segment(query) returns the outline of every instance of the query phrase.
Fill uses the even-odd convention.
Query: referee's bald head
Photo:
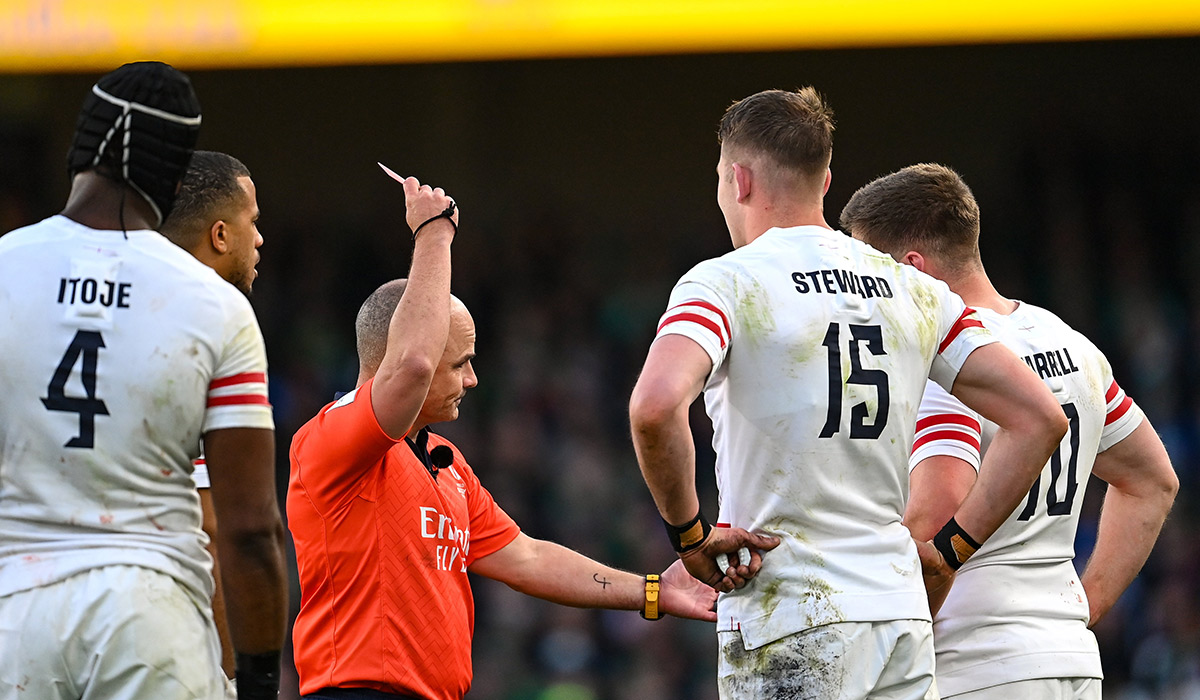
[[[360,308],[355,321],[356,343],[361,373],[367,376],[373,376],[381,365],[387,349],[389,330],[392,318],[406,289],[408,280],[402,278],[387,282],[376,289],[365,301]],[[452,313],[457,309],[466,310],[465,304],[451,294],[450,301]]]
[[[396,279],[383,284],[370,295],[360,308],[355,321],[356,341],[360,367],[365,373],[373,375],[380,365],[386,351],[388,331],[392,317],[407,286],[407,279]]]

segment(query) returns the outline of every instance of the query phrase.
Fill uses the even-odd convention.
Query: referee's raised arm
[[[396,439],[403,438],[413,424],[424,401],[438,362],[446,346],[450,320],[451,243],[457,230],[458,212],[453,200],[442,189],[423,185],[414,177],[403,179],[407,221],[414,234],[413,259],[405,291],[391,319],[382,359],[378,366],[371,391],[372,406],[380,425],[388,435]],[[366,380],[360,376],[359,384]]]

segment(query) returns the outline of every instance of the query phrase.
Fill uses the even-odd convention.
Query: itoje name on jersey
[[[109,280],[98,280],[88,277],[62,277],[60,281],[57,303],[70,305],[79,304],[91,305],[98,303],[106,307],[129,308],[129,298],[131,291],[131,283],[126,282],[120,283]]]
[[[792,279],[798,293],[807,293],[811,292],[832,294],[839,293],[847,293],[856,294],[866,298],[878,297],[885,298],[893,298],[893,292],[887,280],[876,276],[860,276],[852,271],[837,269],[825,269],[805,272],[792,272]]]

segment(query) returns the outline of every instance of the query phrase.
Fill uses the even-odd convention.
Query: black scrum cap
[[[149,202],[157,214],[159,226],[172,208],[178,185],[187,167],[198,136],[201,119],[199,103],[187,75],[162,62],[139,62],[126,64],[101,78],[84,101],[68,158],[68,172],[72,177],[82,171],[94,169],[101,174],[131,186]]]

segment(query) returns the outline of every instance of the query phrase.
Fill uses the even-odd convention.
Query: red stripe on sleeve
[[[1133,401],[1131,397],[1126,396],[1122,402],[1116,408],[1109,412],[1106,418],[1105,425],[1109,425],[1118,420],[1126,414],[1132,405]]]
[[[245,394],[243,395],[236,395],[213,397],[209,397],[207,404],[208,407],[235,405],[260,405],[271,406],[268,397],[258,394]]]
[[[725,329],[726,336],[731,336],[731,330],[730,325],[724,313],[714,305],[708,302],[701,300],[690,300],[677,305],[668,310],[668,313],[673,310],[686,306],[694,305],[705,309],[717,314],[720,318]]]
[[[266,375],[262,372],[250,372],[214,379],[209,386],[210,391],[216,389],[229,386],[246,383],[266,383]]]
[[[924,445],[935,440],[955,440],[965,443],[969,445],[978,451],[980,447],[980,442],[972,435],[960,431],[952,430],[930,432],[916,440],[913,447],[913,452]]]
[[[939,346],[937,351],[939,355],[956,339],[961,332],[967,328],[974,327],[983,327],[983,323],[975,318],[967,318],[976,312],[973,308],[967,307],[953,325]]]
[[[1107,403],[1111,402],[1118,394],[1120,392],[1120,388],[1115,380],[1114,380],[1108,389],[1105,398]]]
[[[692,322],[701,325],[710,331],[719,338],[721,348],[725,347],[726,343],[725,339],[716,323],[705,317],[698,314],[686,313],[681,313],[672,316],[664,320],[660,325],[657,332],[661,332],[663,328],[672,323],[680,321]]]
[[[939,414],[920,419],[916,425],[916,433],[938,425],[953,424],[960,425],[971,429],[977,432],[981,432],[981,425],[979,421],[967,416],[955,414]]]

